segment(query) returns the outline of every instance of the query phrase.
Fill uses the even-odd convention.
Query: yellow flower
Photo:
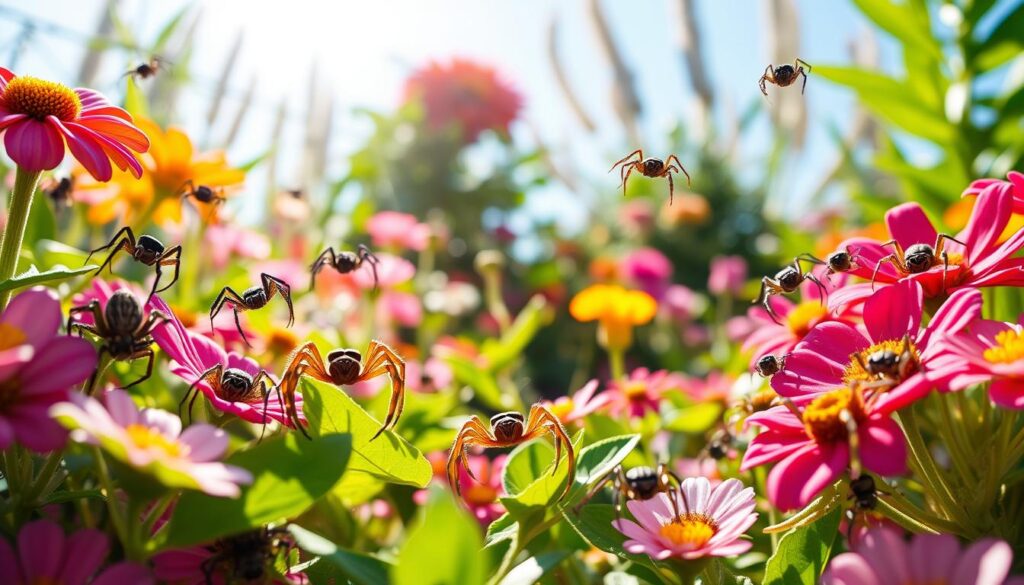
[[[151,143],[149,152],[141,158],[145,171],[141,179],[137,180],[127,172],[116,172],[109,184],[93,182],[83,177],[76,189],[83,194],[82,199],[92,203],[86,216],[91,223],[101,225],[120,217],[122,223],[130,225],[151,212],[154,223],[180,223],[182,215],[182,200],[179,194],[186,182],[190,179],[195,186],[203,185],[215,188],[236,185],[244,181],[245,171],[229,166],[222,150],[196,154],[189,136],[175,126],[164,130],[150,120],[138,119],[135,124],[149,136]],[[199,207],[200,217],[215,219],[215,210],[190,198],[191,202]]]
[[[646,324],[652,320],[657,310],[657,301],[645,292],[625,289],[617,285],[596,284],[581,291],[572,299],[569,307],[571,315],[578,321],[585,322],[597,320],[599,324],[598,333],[598,342],[607,349],[624,350],[632,344],[632,330],[634,326]]]

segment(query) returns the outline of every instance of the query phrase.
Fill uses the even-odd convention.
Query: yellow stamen
[[[873,345],[859,353],[861,360],[857,360],[854,356],[859,354],[851,355],[849,363],[844,373],[843,379],[845,384],[849,385],[856,382],[870,382],[879,380],[879,377],[865,370],[861,362],[867,364],[871,355],[881,351],[889,351],[901,356],[908,348],[913,357],[912,361],[917,362],[919,358],[919,353],[913,341],[909,341],[909,347],[905,347],[904,339],[884,341]],[[907,377],[917,372],[917,366],[910,366],[906,372]],[[903,382],[899,379],[896,383]]]
[[[827,316],[827,309],[820,301],[805,301],[794,307],[786,316],[786,323],[789,329],[796,335],[801,337],[807,334],[813,326],[819,322]]]
[[[467,503],[479,506],[490,504],[494,502],[498,495],[497,490],[490,486],[477,483],[473,483],[469,488],[463,491],[463,497]]]
[[[130,440],[138,447],[146,449],[154,448],[162,451],[172,457],[180,457],[183,453],[183,445],[176,441],[169,439],[161,433],[155,429],[137,423],[127,426],[126,430]]]
[[[292,330],[278,327],[272,327],[266,339],[266,351],[271,354],[285,356],[289,354],[298,347],[300,341],[298,336]]]
[[[19,328],[6,323],[0,323],[0,351],[10,349],[24,344],[27,339],[26,334]]]
[[[82,106],[81,100],[75,92],[62,84],[26,76],[20,76],[11,80],[2,94],[2,101],[5,108],[12,113],[25,114],[37,120],[41,121],[52,115],[63,121],[72,121],[78,118],[81,112]]]
[[[630,381],[632,382],[627,382],[622,385],[622,392],[631,400],[637,400],[646,398],[647,394],[647,383],[640,381]]]
[[[860,424],[866,419],[863,400],[859,392],[855,392],[848,388],[838,388],[815,398],[805,409],[802,415],[804,424],[809,436],[819,443],[831,443],[847,440],[848,434],[847,423],[844,419],[843,412],[849,413],[855,423]]]
[[[575,406],[574,401],[569,397],[561,397],[551,404],[548,409],[552,414],[564,422],[566,418],[574,410]]]
[[[1000,332],[996,336],[996,341],[998,345],[986,349],[983,353],[984,358],[989,362],[998,363],[1012,363],[1024,359],[1024,331],[1019,331],[1011,329]]]
[[[703,514],[688,513],[681,515],[670,523],[660,527],[659,534],[667,539],[677,546],[684,546],[692,551],[704,547],[717,531],[717,526],[713,519]]]

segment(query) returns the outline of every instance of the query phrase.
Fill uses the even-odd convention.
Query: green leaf
[[[126,86],[124,102],[124,109],[134,116],[145,118],[149,118],[148,103],[144,95],[134,77],[129,75],[125,79]]]
[[[546,472],[550,472],[555,450],[551,444],[542,440],[535,440],[520,445],[511,451],[506,462],[502,477],[503,487],[506,494],[513,496],[521,493],[540,476]]]
[[[42,239],[53,239],[56,234],[56,221],[52,206],[48,203],[49,197],[41,190],[37,190],[33,197],[25,230],[23,244],[31,245]]]
[[[185,492],[176,506],[163,547],[176,548],[208,542],[220,537],[245,531],[268,523],[298,516],[332,488],[341,477],[349,461],[352,448],[352,437],[346,434],[332,434],[310,441],[294,432],[282,438],[266,441],[252,448],[232,454],[225,462],[249,470],[254,476],[253,484],[243,487],[241,496],[236,499],[214,497],[198,492]]]
[[[680,409],[671,421],[665,425],[664,429],[673,432],[696,434],[704,432],[717,423],[722,413],[722,405],[716,402],[707,402],[696,404]]]
[[[329,384],[304,378],[302,384],[305,414],[310,424],[309,431],[315,437],[340,432],[352,435],[352,456],[344,479],[334,492],[348,502],[355,496],[364,498],[375,493],[383,486],[383,482],[425,487],[432,477],[432,467],[421,452],[393,432],[388,431],[371,440],[381,425],[341,389]]]
[[[407,540],[399,552],[397,564],[391,573],[394,585],[446,585],[455,583],[469,585],[477,585],[485,582],[490,571],[486,561],[488,556],[480,553],[482,542],[478,523],[456,504],[450,494],[441,490],[432,490],[430,499],[418,521],[410,531]]]
[[[910,50],[919,49],[927,52],[937,60],[943,59],[941,48],[935,39],[931,36],[927,21],[921,22],[908,7],[895,4],[888,0],[853,0],[861,12],[881,28],[886,31],[905,44],[911,46],[903,50]]]
[[[72,269],[62,265],[57,265],[41,273],[35,265],[30,266],[28,270],[5,281],[0,282],[0,292],[4,292],[41,284],[51,284],[94,271],[99,266],[90,264],[76,269]]]
[[[815,522],[786,533],[781,540],[775,553],[767,563],[763,585],[816,585],[828,561],[838,530],[842,514],[842,507],[840,506],[825,516]]]
[[[1021,32],[1024,28],[1024,3],[1019,3],[1014,10],[1001,21],[987,38],[976,46],[970,47],[967,53],[968,61],[973,64],[973,69],[977,72],[983,72],[993,69],[1018,56],[1024,49],[1024,36]]]
[[[534,509],[546,508],[558,500],[565,491],[565,481],[575,481],[571,478],[567,480],[568,470],[566,459],[568,455],[563,448],[560,460],[554,461],[555,449],[548,444],[551,454],[546,467],[536,472],[534,481],[524,488],[512,495],[499,498],[502,503],[513,517],[528,513]],[[575,453],[579,454],[583,435],[583,431],[579,431],[572,439]],[[536,441],[540,444],[547,444]]]
[[[553,551],[534,557],[530,557],[509,571],[499,583],[501,585],[531,585],[538,582],[541,577],[563,560],[569,556],[570,551]]]
[[[502,392],[493,375],[487,370],[479,366],[470,358],[454,353],[443,358],[451,366],[454,377],[458,383],[467,385],[473,389],[476,397],[486,406],[495,410],[502,411],[513,409],[517,407],[516,400]]]
[[[393,565],[376,557],[339,548],[336,544],[317,534],[292,523],[288,529],[295,539],[296,544],[302,549],[321,558],[319,563],[329,566],[332,570],[320,567],[316,570],[326,579],[331,579],[337,583],[351,582],[357,585],[386,585],[388,581],[388,573]]]
[[[161,52],[165,49],[174,32],[178,29],[184,17],[191,9],[191,4],[186,4],[183,8],[176,13],[163,27],[158,34],[156,39],[152,47],[152,50],[155,56],[159,56]]]
[[[602,480],[632,452],[640,440],[641,436],[637,434],[619,436],[601,440],[585,447],[579,454],[577,460],[577,469],[574,487],[562,506],[567,509],[581,501],[597,482]]]
[[[569,511],[563,511],[563,516],[566,522],[585,540],[592,545],[602,550],[616,555],[624,559],[633,561],[653,570],[656,574],[660,571],[648,555],[634,555],[627,552],[623,547],[626,537],[612,526],[612,522],[617,518],[613,506],[605,504],[595,504],[584,507],[578,515]]]

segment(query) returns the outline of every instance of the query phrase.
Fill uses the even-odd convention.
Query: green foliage
[[[830,556],[833,545],[837,537],[843,510],[839,505],[833,511],[816,521],[805,526],[794,529],[783,536],[773,556],[768,561],[762,585],[815,585],[824,570]]]
[[[298,546],[307,552],[319,556],[319,561],[305,572],[316,582],[324,582],[333,581],[337,583],[351,582],[355,585],[384,585],[388,583],[388,573],[393,568],[393,564],[373,556],[342,549],[322,536],[293,524],[288,527]]]
[[[94,271],[99,266],[90,264],[79,268],[72,269],[62,265],[58,265],[44,271],[40,272],[35,265],[31,265],[26,271],[0,283],[0,292],[28,287],[36,285],[54,285],[62,281]]]
[[[392,571],[392,582],[396,585],[444,585],[455,583],[470,585],[479,585],[484,583],[490,573],[486,556],[480,553],[482,542],[478,524],[463,510],[459,508],[450,494],[439,490],[432,490],[429,501],[423,509],[418,521],[409,531],[408,537],[399,552],[397,564]]]

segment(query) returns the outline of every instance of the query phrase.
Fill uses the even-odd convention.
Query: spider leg
[[[669,156],[665,163],[670,166],[674,160],[677,172],[682,172],[687,179],[687,185],[690,186],[691,184],[691,178],[689,174],[686,170],[683,164],[679,160],[677,156],[673,154]]]
[[[611,172],[616,167],[624,163],[635,156],[639,154],[639,160],[643,160],[643,154],[642,149],[637,149],[628,155],[624,157],[611,166],[608,172]]]
[[[179,276],[180,262],[180,256],[182,249],[180,245],[176,245],[159,258],[156,265],[157,279],[154,283],[154,289],[149,296],[151,297],[156,293],[162,293],[171,287],[177,280]],[[168,266],[173,264],[174,268],[173,275],[169,284],[162,288],[156,290],[156,286],[161,277],[162,266]]]
[[[626,191],[628,179],[632,173],[636,169],[631,164],[630,166],[622,168],[626,169],[621,185],[623,192],[623,196],[626,196]]]
[[[212,333],[214,330],[213,320],[222,309],[225,303],[230,303],[235,307],[240,306],[245,307],[244,301],[240,295],[230,287],[224,287],[219,294],[211,307],[210,313],[211,331]],[[241,327],[239,323],[239,330],[241,334]]]
[[[808,77],[806,73],[802,67],[797,69],[798,75],[803,77],[801,92],[802,96],[804,94]]]
[[[216,394],[216,390],[222,378],[224,369],[222,364],[218,364],[206,370],[196,381],[191,384],[183,399],[179,402],[178,413],[180,418],[183,404],[192,394],[192,399],[188,407],[188,414],[190,425],[192,420],[192,408],[193,404],[200,393],[198,386],[199,382],[206,382]]]
[[[188,197],[188,196],[193,194],[195,190],[195,186],[192,179],[187,179],[178,190],[177,194],[182,196],[182,198]]]
[[[587,503],[610,482],[615,481],[615,477],[623,472],[620,464],[614,468],[602,476],[594,486],[580,501],[573,509],[574,513],[578,514],[581,508]]]
[[[149,336],[155,327],[170,320],[166,314],[159,310],[152,310],[146,320],[135,332],[136,337]]]
[[[676,168],[673,166],[671,166],[666,169],[666,176],[667,176],[670,189],[670,206],[672,205],[674,197],[674,182],[670,170]]]
[[[457,496],[461,496],[461,488],[458,479],[458,466],[465,450],[471,445],[476,443],[480,438],[477,434],[478,428],[483,428],[483,424],[477,416],[473,415],[464,425],[457,435],[449,454],[446,466],[447,477],[451,488]],[[472,473],[467,466],[467,470],[472,478]]]
[[[155,354],[151,348],[147,346],[143,349],[136,351],[130,356],[128,361],[132,361],[144,357],[148,357],[146,373],[141,377],[132,383],[122,387],[122,389],[126,389],[136,385],[150,378],[152,374],[154,363]]]
[[[292,302],[290,285],[282,280],[268,274],[264,273],[261,276],[263,287],[267,294],[268,300],[273,297],[275,293],[280,294],[288,306],[289,314],[288,328],[294,324],[294,310]]]
[[[531,408],[527,424],[527,434],[531,434],[535,431],[551,432],[556,442],[556,459],[553,466],[557,468],[560,456],[558,444],[563,442],[566,451],[567,471],[567,479],[565,488],[559,499],[565,498],[575,483],[575,454],[571,440],[559,419],[541,405],[535,404]]]
[[[380,261],[365,245],[359,244],[357,247],[357,254],[360,259],[360,263],[365,262],[369,262],[374,278],[374,291],[378,290],[379,280],[377,266]]]
[[[827,290],[823,283],[815,276],[809,272],[805,276],[805,278],[813,283],[818,287],[821,293],[820,302],[824,307],[825,300],[827,296]]]
[[[114,250],[108,256],[104,263],[98,268],[96,274],[101,273],[103,268],[109,264],[118,251],[124,248],[126,242],[130,247],[126,249],[130,252],[135,247],[136,243],[133,232],[129,226],[125,226],[120,229],[107,244],[91,251],[83,263],[87,265],[92,255],[110,248],[116,246]]]
[[[797,58],[795,61],[794,65],[801,65],[806,68],[807,72],[812,71],[812,66],[807,63],[801,59]]]
[[[311,291],[315,285],[315,279],[317,275],[322,269],[324,265],[329,264],[333,266],[336,262],[336,255],[333,247],[329,247],[322,252],[310,267],[311,274],[310,289]]]
[[[766,88],[766,82],[774,83],[773,67],[770,63],[766,69],[764,74],[760,77],[759,84],[760,88],[764,96],[767,97],[768,95]]]
[[[296,389],[302,374],[298,371],[293,372],[290,370],[283,375],[281,382],[276,387],[278,399],[285,411],[287,418],[307,439],[312,440],[312,438],[305,429],[298,414],[297,405],[295,399]],[[266,418],[266,414],[269,403],[270,392],[264,396],[264,421]]]
[[[761,290],[758,297],[752,304],[760,304],[764,307],[766,311],[776,324],[782,325],[775,312],[771,307],[769,300],[772,295],[779,294],[783,291],[770,277],[766,276],[762,278]]]
[[[892,264],[898,270],[905,273],[904,266],[900,264],[899,260],[895,253],[882,258],[877,262],[874,270],[873,271],[871,280],[872,290],[874,290],[874,286],[878,271],[883,264]]]
[[[85,330],[101,336],[106,332],[104,317],[98,300],[94,299],[86,305],[70,308],[66,328],[68,335],[72,334],[72,329],[77,326],[81,337],[81,331]],[[80,323],[74,322],[74,316],[79,313],[86,312],[93,313],[95,327]]]
[[[94,390],[96,381],[99,374],[99,365],[94,370],[88,381],[86,386],[84,388],[84,393],[87,395],[91,395]],[[104,354],[109,354],[106,345],[101,345],[97,353],[97,365],[102,361]]]
[[[240,322],[240,311],[237,305],[232,307],[234,320],[236,325],[236,328],[240,334],[247,346],[251,348],[252,346],[248,339]]]

